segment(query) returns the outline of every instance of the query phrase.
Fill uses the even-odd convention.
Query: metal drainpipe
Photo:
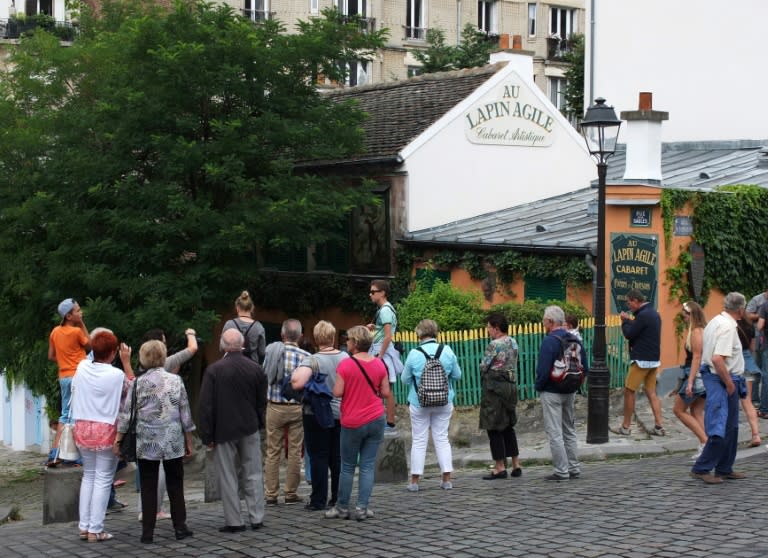
[[[460,44],[461,32],[461,0],[457,0],[457,33],[456,44],[458,45]]]

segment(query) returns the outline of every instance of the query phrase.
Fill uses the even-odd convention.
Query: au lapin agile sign
[[[657,308],[658,246],[658,238],[653,235],[645,235],[618,233],[611,233],[610,268],[611,272],[610,283],[611,312],[615,314],[627,310],[626,293],[632,289],[639,289],[653,306]]]
[[[555,119],[549,110],[519,77],[516,73],[511,72],[508,79],[498,85],[488,94],[470,108],[464,115],[465,133],[468,140],[477,144],[537,147],[549,147],[553,142]]]

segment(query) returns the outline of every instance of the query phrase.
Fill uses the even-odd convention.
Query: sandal
[[[753,435],[750,442],[749,447],[757,447],[761,445],[761,439],[759,435]]]
[[[103,542],[112,539],[113,535],[104,531],[98,533],[89,533],[87,539],[89,543],[96,542]]]
[[[88,531],[81,531],[80,530],[79,535],[80,540],[87,540],[88,538]]]
[[[768,413],[766,412],[758,411],[757,416],[762,419],[768,419]]]

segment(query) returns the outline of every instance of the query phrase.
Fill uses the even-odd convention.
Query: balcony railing
[[[417,40],[422,41],[426,40],[427,28],[419,27],[411,27],[408,26],[404,27],[406,40]]]
[[[76,37],[78,33],[78,27],[74,26],[69,22],[57,21],[48,16],[31,16],[24,18],[20,18],[0,19],[0,39],[18,39],[33,32],[38,29],[46,30],[63,41],[73,41]]]
[[[265,10],[248,10],[244,9],[241,10],[243,17],[252,21],[256,22],[260,22],[272,19],[273,13]]]
[[[547,59],[552,60],[564,60],[565,56],[573,49],[573,41],[570,39],[562,39],[555,37],[547,38]]]
[[[376,21],[375,18],[371,18],[359,17],[355,18],[348,16],[341,15],[342,22],[346,24],[352,21],[358,21],[359,23],[361,32],[366,33],[370,33],[375,31],[375,25]]]

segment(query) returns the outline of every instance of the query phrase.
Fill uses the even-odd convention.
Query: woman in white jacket
[[[112,453],[112,446],[117,432],[116,425],[120,407],[130,384],[124,372],[111,365],[118,351],[118,341],[114,334],[108,331],[101,331],[92,336],[93,362],[87,359],[80,362],[72,382],[72,414],[74,421],[74,438],[82,457],[83,469],[79,506],[79,519],[80,538],[89,542],[101,542],[111,539],[112,535],[104,531],[104,519],[118,458]],[[130,370],[130,348],[123,344],[120,350],[121,361],[128,364],[125,369]]]

